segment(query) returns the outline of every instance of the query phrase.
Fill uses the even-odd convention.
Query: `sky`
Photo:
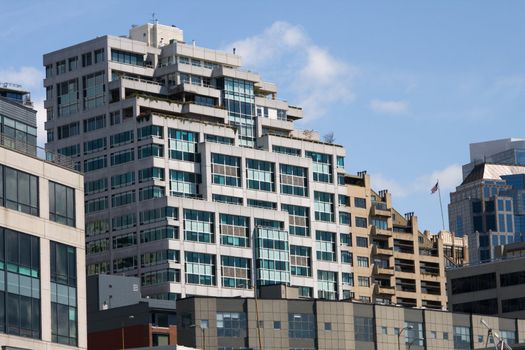
[[[525,103],[525,21],[525,1],[450,0],[414,1],[293,0],[151,1],[117,0],[65,1],[2,1],[0,43],[0,81],[19,83],[31,91],[40,120],[40,135],[44,136],[43,121],[42,54],[104,35],[126,35],[132,24],[141,24],[151,21],[153,12],[160,23],[183,28],[186,42],[196,41],[196,45],[208,48],[230,50],[235,47],[246,68],[258,72],[264,80],[276,83],[279,90],[278,97],[303,108],[305,117],[296,127],[303,129],[316,129],[323,135],[333,132],[337,143],[347,147],[346,170],[351,173],[366,170],[371,176],[373,189],[388,189],[392,195],[394,206],[402,213],[413,211],[418,217],[421,230],[428,229],[435,233],[442,228],[438,193],[431,195],[430,190],[439,178],[446,229],[449,194],[461,181],[461,165],[469,162],[468,143],[511,137],[525,137],[523,118]]]

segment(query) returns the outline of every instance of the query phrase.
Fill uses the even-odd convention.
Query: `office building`
[[[293,299],[298,293],[282,286],[264,286],[261,291],[261,299],[235,298],[191,297],[179,301],[177,305],[178,338],[179,344],[205,349],[274,349],[278,350],[299,349],[357,349],[361,350],[420,349],[485,349],[492,339],[487,339],[488,329],[481,323],[482,319],[517,349],[517,343],[525,343],[525,320],[473,314],[447,312],[438,310],[406,308],[397,306],[340,301],[312,300],[303,300]],[[266,292],[267,287],[274,289]],[[278,292],[275,288],[284,288]]]
[[[89,276],[87,280],[87,291],[88,349],[105,350],[111,350],[143,347],[177,345],[176,322],[176,310],[175,301],[146,298],[142,298],[140,291],[140,278],[109,275],[100,275],[96,276]]]
[[[277,86],[261,79],[258,74],[242,69],[240,56],[184,43],[181,28],[154,23],[131,28],[128,37],[104,36],[46,54],[43,59],[46,70],[47,148],[75,159],[75,167],[85,173],[87,262],[87,274],[121,274],[140,277],[142,294],[151,298],[172,300],[193,295],[254,297],[254,286],[281,283],[297,286],[301,297],[335,299],[357,298],[366,301],[401,302],[411,305],[443,308],[446,304],[443,267],[444,259],[439,247],[418,231],[416,218],[411,214],[406,217],[393,212],[389,204],[381,203],[389,195],[384,191],[373,196],[365,171],[352,176],[345,171],[345,150],[339,145],[322,141],[316,132],[294,129],[294,122],[302,118],[303,110],[277,98]],[[399,281],[395,280],[395,249],[402,250],[399,256],[410,257],[412,266],[399,273]],[[425,271],[431,276],[424,283],[418,278],[408,281],[400,280],[414,272]],[[405,293],[403,299],[392,299],[398,282]],[[377,268],[373,259],[386,254]],[[373,236],[381,246],[375,249]],[[375,270],[381,278],[372,279]],[[421,251],[428,256],[416,258]]]
[[[2,124],[2,131],[0,139],[0,343],[3,349],[87,349],[86,328],[85,290],[83,282],[85,278],[85,254],[83,176],[67,167],[62,157],[53,157],[52,153],[36,148],[36,112],[29,107],[25,92],[17,86],[0,83],[0,113]],[[40,159],[36,155],[45,155],[44,160]]]
[[[491,315],[497,315],[505,317],[525,317],[525,243],[519,242],[498,247],[495,260],[488,263],[476,264],[447,270],[449,309],[453,311],[481,313]]]

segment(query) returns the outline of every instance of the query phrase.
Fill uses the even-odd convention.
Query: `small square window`
[[[281,321],[274,321],[274,329],[281,329]]]
[[[388,328],[384,326],[382,326],[381,329],[383,335],[387,335],[388,333]]]
[[[263,320],[259,320],[258,323],[258,327],[260,328],[264,328],[264,321]]]
[[[399,335],[400,329],[397,327],[394,328],[394,333],[395,335]]]
[[[479,335],[478,338],[478,343],[483,343],[483,338],[485,338],[481,335]]]
[[[437,337],[437,332],[435,331],[431,331],[431,337],[432,339],[436,339]]]
[[[443,338],[444,340],[448,340],[449,339],[449,335],[448,332],[443,332]]]
[[[324,325],[325,331],[330,331],[332,330],[332,326],[331,322],[325,322]]]
[[[208,329],[208,328],[209,323],[208,320],[202,320],[201,319],[200,324],[201,329]]]

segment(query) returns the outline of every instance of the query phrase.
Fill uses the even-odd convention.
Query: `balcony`
[[[386,205],[378,205],[381,204],[385,204],[383,203],[377,203],[371,207],[371,214],[372,216],[389,217],[387,218],[391,217],[391,210],[386,207]]]
[[[391,276],[394,275],[394,268],[392,267],[382,267],[378,265],[374,265],[373,272],[376,275],[387,275]]]
[[[395,295],[396,293],[395,287],[391,286],[386,286],[378,284],[375,284],[374,291],[377,295],[378,294]]]
[[[374,245],[372,250],[372,254],[375,255],[382,255],[393,256],[393,252],[392,248],[388,247],[383,247],[375,245]]]
[[[371,230],[371,235],[380,236],[384,236],[388,237],[392,236],[392,232],[390,230],[386,229],[379,228],[376,226],[372,225]]]

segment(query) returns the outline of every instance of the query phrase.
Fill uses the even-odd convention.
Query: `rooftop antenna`
[[[153,24],[157,24],[158,22],[158,18],[157,20],[156,15],[153,11],[151,19],[153,23]]]
[[[501,338],[500,334],[496,331],[489,327],[485,320],[481,319],[480,322],[482,324],[487,328],[487,336],[486,343],[485,347],[487,347],[489,339],[491,336],[493,338],[495,346],[495,350],[512,350],[512,348],[507,343],[505,339]]]

